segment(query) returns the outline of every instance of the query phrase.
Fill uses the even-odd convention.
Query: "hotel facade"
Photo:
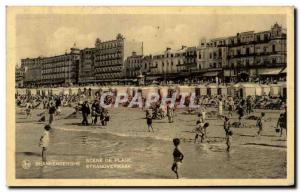
[[[157,81],[161,82],[181,80],[180,81],[198,82],[202,80],[219,83],[226,82],[251,81],[259,81],[260,79],[279,80],[284,80],[286,75],[287,58],[286,43],[286,30],[276,23],[269,30],[258,32],[251,31],[241,32],[233,36],[218,38],[207,40],[203,39],[199,42],[198,46],[190,47],[183,46],[179,49],[166,48],[163,52],[143,55],[143,43],[136,41],[129,41],[120,34],[117,35],[115,39],[103,42],[97,38],[95,42],[95,47],[80,50],[74,46],[69,53],[52,57],[44,57],[21,59],[21,65],[24,69],[24,79],[23,83],[25,87],[32,86],[49,85],[95,84],[102,85],[114,83],[125,84],[128,82],[134,82],[141,75],[145,76],[148,82]]]

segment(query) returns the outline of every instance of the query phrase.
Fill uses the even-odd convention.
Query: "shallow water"
[[[16,173],[17,178],[134,178],[138,179],[147,178],[168,178],[173,179],[174,175],[171,171],[173,146],[171,141],[149,137],[139,138],[141,137],[123,136],[116,135],[109,133],[98,133],[90,130],[82,126],[81,130],[56,129],[51,132],[51,142],[48,150],[47,161],[69,161],[80,162],[80,166],[70,167],[48,166],[35,166],[35,162],[41,161],[41,150],[38,146],[39,135],[44,131],[40,128],[19,126],[17,129],[17,135],[18,141],[16,144]],[[225,150],[226,147],[224,143],[204,144],[195,144],[188,142],[183,142],[180,147],[185,156],[181,169],[182,174],[184,178],[286,178],[286,150],[277,148],[242,145],[232,146],[231,152],[227,153]],[[104,159],[130,159],[130,162],[120,163],[130,166],[129,168],[86,168],[86,161],[91,158]],[[23,159],[31,161],[31,167],[27,169],[22,168]],[[99,164],[116,164],[114,163],[96,163]]]

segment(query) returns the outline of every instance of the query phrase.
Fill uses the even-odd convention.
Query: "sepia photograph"
[[[6,9],[7,51],[7,181],[9,186],[290,186],[294,185],[294,47],[294,7],[103,7],[7,7]]]

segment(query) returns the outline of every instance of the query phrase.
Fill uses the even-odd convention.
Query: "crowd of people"
[[[287,115],[285,103],[282,98],[271,98],[267,96],[260,97],[250,96],[243,98],[219,95],[213,96],[197,96],[193,104],[200,106],[201,111],[188,107],[187,112],[191,114],[196,111],[197,116],[194,140],[194,144],[198,142],[203,143],[207,137],[207,130],[210,125],[206,118],[213,115],[207,109],[208,107],[217,109],[216,117],[222,119],[224,123],[224,135],[226,147],[226,151],[230,152],[233,134],[233,128],[241,126],[243,118],[252,114],[256,108],[261,108],[262,102],[264,106],[265,104],[277,102],[280,108],[285,110],[279,117],[275,131],[282,136],[287,127]],[[38,115],[41,116],[40,121],[45,122],[48,114],[48,122],[46,123],[45,130],[40,140],[40,146],[42,149],[42,160],[46,162],[46,153],[49,142],[49,132],[53,127],[55,116],[60,116],[62,112],[62,107],[73,107],[74,111],[71,115],[76,116],[81,113],[82,117],[81,125],[85,126],[92,125],[106,126],[110,120],[109,110],[101,106],[100,99],[101,95],[97,94],[92,97],[84,92],[80,93],[74,94],[51,95],[47,96],[24,94],[25,95],[16,94],[16,105],[21,108],[25,108],[26,118],[32,118],[32,110],[39,108],[44,110]],[[146,114],[145,116],[148,132],[154,132],[153,125],[153,119],[160,120],[167,118],[169,123],[174,123],[175,113],[181,99],[182,98],[178,97],[174,106],[169,102],[163,103],[161,99],[153,104],[149,107],[145,107],[145,98],[143,98],[144,103],[142,109]],[[173,141],[175,148],[173,154],[174,158],[174,162],[171,169],[176,174],[176,178],[180,178],[180,166],[183,160],[183,154],[179,147],[180,142],[180,138],[174,138]],[[255,118],[257,129],[257,136],[260,136],[264,129],[266,120],[264,111],[260,116]],[[238,114],[238,120],[237,125],[233,125],[230,120],[234,114]],[[106,104],[115,102],[114,97],[108,96],[105,100]],[[190,97],[186,97],[185,104],[190,107]],[[128,103],[132,97],[129,97]]]

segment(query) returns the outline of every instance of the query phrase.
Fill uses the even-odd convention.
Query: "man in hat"
[[[83,125],[87,126],[88,124],[88,116],[90,113],[90,109],[88,103],[88,101],[85,101],[82,105],[81,111],[82,111],[83,120],[82,121],[82,125]]]

